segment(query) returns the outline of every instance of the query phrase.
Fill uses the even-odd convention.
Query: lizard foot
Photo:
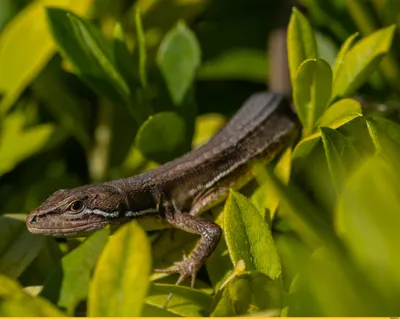
[[[185,279],[191,277],[191,286],[193,289],[196,277],[196,276],[200,268],[198,261],[194,260],[194,258],[184,256],[183,260],[178,262],[175,262],[173,266],[166,268],[161,269],[157,269],[153,270],[156,272],[165,273],[176,273],[180,275],[176,283],[176,285],[180,285]]]
[[[191,288],[193,288],[195,282],[196,276],[201,266],[198,262],[191,257],[187,257],[184,255],[183,261],[175,262],[173,266],[167,268],[161,269],[155,269],[154,272],[167,273],[176,273],[180,275],[175,285],[179,285],[187,278],[191,277]],[[166,308],[169,302],[172,297],[172,291],[168,296],[162,308]]]

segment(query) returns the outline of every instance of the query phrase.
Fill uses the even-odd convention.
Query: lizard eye
[[[84,205],[82,201],[74,201],[70,206],[70,210],[75,213],[79,213],[80,212],[84,209]]]

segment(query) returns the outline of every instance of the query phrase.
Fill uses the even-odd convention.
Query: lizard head
[[[59,190],[55,192],[41,205],[29,214],[26,221],[26,224],[30,232],[37,234],[50,235],[57,237],[87,236],[87,234],[103,227],[112,222],[116,225],[115,220],[123,220],[121,212],[125,211],[125,202],[123,194],[115,187],[103,184],[101,185],[91,185],[70,189]]]

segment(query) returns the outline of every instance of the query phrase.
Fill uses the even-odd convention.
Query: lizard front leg
[[[187,232],[201,235],[201,239],[199,240],[191,254],[183,259],[182,261],[177,262],[171,267],[164,269],[156,269],[157,272],[178,273],[180,276],[176,284],[178,285],[183,282],[186,278],[191,277],[191,287],[193,287],[197,273],[218,244],[222,234],[221,228],[217,224],[203,218],[191,215],[187,213],[183,213],[176,211],[172,205],[168,205],[165,209],[165,215],[166,221],[174,227],[183,230]]]

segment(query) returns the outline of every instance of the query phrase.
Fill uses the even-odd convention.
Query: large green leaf
[[[194,79],[196,71],[200,63],[201,57],[200,47],[194,34],[183,22],[179,22],[176,26],[166,34],[157,52],[157,64],[163,76],[172,99],[175,105],[180,105],[183,101]]]
[[[328,63],[323,60],[320,59],[316,60],[306,60],[299,66],[294,83],[293,97],[296,110],[300,120],[303,124],[305,135],[309,135],[324,112],[331,95],[332,83],[332,72]]]
[[[215,297],[213,310],[211,316],[218,317],[238,316],[245,315],[261,311],[261,310],[281,308],[280,299],[281,288],[279,280],[273,280],[264,274],[259,272],[247,272],[234,277],[219,294]]]
[[[272,279],[276,279],[281,273],[281,264],[273,240],[270,227],[250,201],[242,195],[236,192],[231,190],[227,201],[224,208],[224,232],[226,241],[233,264],[235,264],[241,260],[244,260],[246,269],[259,271],[267,275]]]
[[[151,260],[150,244],[146,235],[142,228],[134,221],[123,226],[110,238],[108,243],[102,253],[96,266],[93,278],[90,284],[88,303],[88,316],[139,316],[143,308],[148,289]]]
[[[0,34],[0,93],[5,95],[0,104],[0,114],[4,114],[16,100],[20,94],[30,82],[41,70],[51,57],[54,51],[54,44],[47,26],[45,16],[45,6],[50,4],[55,7],[62,7],[73,11],[78,14],[85,14],[92,3],[92,0],[83,0],[78,2],[65,0],[53,0],[51,1],[34,1],[17,15],[6,27]]]
[[[298,68],[302,62],[308,59],[314,59],[318,57],[316,41],[313,31],[308,21],[302,13],[298,9],[294,8],[289,22],[287,39],[288,55],[289,66],[292,85],[294,86],[296,76]]]
[[[387,27],[379,30],[361,40],[350,49],[344,56],[340,71],[337,75],[333,84],[332,98],[337,98],[349,96],[355,92],[367,79],[377,67],[383,56],[389,51],[394,33],[395,29],[394,25]]]
[[[186,150],[188,145],[187,136],[187,126],[183,118],[175,112],[162,112],[152,116],[151,116],[143,123],[138,132],[136,138],[136,144],[137,146],[146,158],[162,163],[172,159],[178,155],[182,154]]]
[[[13,278],[18,278],[21,274],[35,258],[43,247],[45,240],[44,236],[32,235],[27,229],[25,223],[26,215],[2,215],[0,218],[0,232],[1,236],[0,245],[0,274],[4,274]]]
[[[92,271],[99,256],[107,242],[109,231],[107,228],[95,233],[91,236],[77,248],[62,258],[61,263],[48,279],[45,284],[41,295],[60,307],[65,309],[68,315],[73,316],[75,308],[79,303],[87,298],[89,287],[89,281]]]
[[[201,291],[182,286],[159,284],[151,284],[148,295],[146,300],[146,304],[142,313],[143,316],[160,316],[158,315],[167,316],[178,316],[191,317],[208,316],[212,300],[210,296]],[[170,293],[172,293],[172,297],[166,308],[163,307]]]
[[[345,182],[348,178],[358,163],[360,166],[361,157],[355,148],[345,136],[336,130],[325,127],[321,127],[322,139],[330,173],[337,192],[340,193]]]
[[[49,124],[43,124],[24,129],[26,118],[21,112],[14,112],[6,117],[2,122],[0,129],[0,176],[11,170],[20,162],[38,152],[47,144],[54,130],[53,126]]]
[[[14,317],[18,316],[23,317],[61,317],[65,316],[62,312],[45,300],[39,297],[33,297],[24,292],[18,284],[6,276],[0,275],[0,316],[5,317]]]

